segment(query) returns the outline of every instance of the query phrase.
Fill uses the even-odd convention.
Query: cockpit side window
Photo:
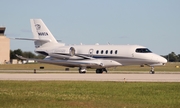
[[[137,48],[136,51],[138,53],[153,53],[147,48]]]

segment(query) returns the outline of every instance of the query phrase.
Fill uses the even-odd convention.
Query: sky
[[[141,45],[146,47],[150,49],[151,51],[160,55],[166,55],[174,51],[176,54],[180,54],[180,0],[1,0],[0,19],[0,26],[5,26],[6,28],[5,33],[7,37],[15,38],[16,37],[33,38],[30,25],[30,19],[37,18],[41,18],[57,40],[60,40],[68,45],[69,44],[96,44],[94,43],[105,44],[109,43],[112,44],[123,44]],[[31,41],[11,40],[10,45],[11,50],[20,49],[24,51],[30,51],[34,52],[34,43]]]

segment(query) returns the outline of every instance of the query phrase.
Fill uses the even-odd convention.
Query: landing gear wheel
[[[103,68],[103,72],[104,70],[107,74],[107,69],[105,68]]]
[[[152,74],[155,74],[155,71],[151,71],[148,73]]]
[[[86,73],[86,71],[81,71],[83,72],[78,72],[80,73],[83,74],[81,73]]]
[[[103,73],[103,70],[101,69],[96,69],[96,73],[99,74]]]
[[[151,69],[149,73],[154,74],[155,74],[154,67],[151,67]]]
[[[79,71],[80,74],[83,74],[84,73],[85,75],[86,71]]]
[[[98,74],[102,74],[105,70],[106,74],[107,72],[106,68],[102,68],[100,69],[96,69],[96,73]]]
[[[79,68],[79,72],[80,74],[85,73],[86,73],[86,69],[84,68]]]

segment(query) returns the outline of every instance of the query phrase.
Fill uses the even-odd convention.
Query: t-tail
[[[33,35],[33,38],[10,38],[12,39],[23,40],[27,40],[34,41],[35,47],[36,48],[41,48],[39,47],[43,48],[51,46],[51,47],[54,46],[58,45],[59,46],[63,46],[66,44],[62,43],[58,43],[52,34],[41,19],[30,19],[31,27]]]
[[[34,43],[36,48],[38,48],[42,46],[43,46],[43,45],[48,43],[49,44],[54,44],[58,43],[52,34],[41,19],[30,19],[31,27],[34,38]]]

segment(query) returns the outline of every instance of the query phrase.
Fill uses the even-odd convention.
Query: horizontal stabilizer
[[[47,42],[51,42],[51,40],[47,39],[39,39],[27,38],[9,38],[11,39],[20,40],[24,40],[37,41]]]

